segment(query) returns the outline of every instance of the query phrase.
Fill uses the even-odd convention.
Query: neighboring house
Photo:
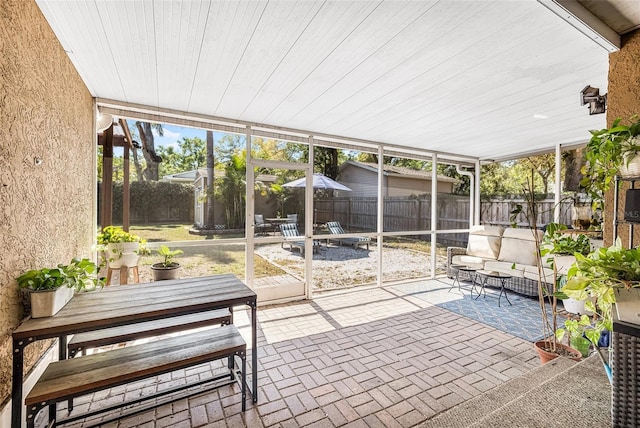
[[[162,177],[161,181],[167,182],[182,183],[194,184],[198,170],[192,170],[173,174],[165,175]],[[206,174],[206,169],[205,172]]]
[[[414,170],[407,168],[389,165],[383,165],[383,197],[397,197],[426,194],[432,191],[431,171]],[[340,183],[352,189],[352,192],[341,192],[341,196],[347,196],[342,193],[348,193],[349,197],[377,197],[378,164],[353,161],[347,161],[340,166]],[[452,193],[454,185],[460,182],[460,180],[442,175],[437,175],[438,182],[437,189],[438,193]]]

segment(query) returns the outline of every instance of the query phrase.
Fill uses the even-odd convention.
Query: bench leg
[[[27,410],[26,419],[27,428],[35,428],[35,420],[37,415],[46,405],[46,403],[39,403],[31,406],[28,406],[26,410]],[[50,412],[49,420],[51,426],[51,422],[52,414]],[[53,415],[55,421],[55,412]]]
[[[242,410],[244,412],[246,409],[247,388],[246,371],[246,352],[241,352],[240,357],[242,362],[241,385]]]

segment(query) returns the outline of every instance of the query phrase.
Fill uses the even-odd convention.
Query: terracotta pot
[[[558,354],[545,350],[546,345],[547,341],[542,340],[534,343],[534,347],[539,355],[541,360],[541,364],[543,365],[559,356]],[[576,361],[580,361],[582,357],[581,352],[577,350],[563,344],[558,344],[555,346],[565,349],[568,353],[573,355],[571,359]]]

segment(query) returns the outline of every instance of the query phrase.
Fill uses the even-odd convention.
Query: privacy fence
[[[339,221],[347,231],[377,231],[377,198],[347,198],[320,199],[315,202],[315,222],[322,223],[329,221]],[[427,194],[424,198],[406,197],[385,197],[383,209],[384,216],[383,228],[384,232],[403,231],[427,231],[431,229],[431,197]],[[437,230],[465,229],[469,227],[469,216],[470,210],[468,197],[448,194],[438,194],[437,209]],[[524,199],[493,199],[481,202],[481,224],[511,226],[510,214],[519,203],[526,213],[527,205]],[[552,199],[538,200],[536,226],[541,227],[553,221],[555,203]],[[445,245],[466,245],[467,233],[439,235],[438,241]],[[571,216],[572,200],[560,203],[560,221],[565,224],[571,224]],[[515,220],[518,227],[529,227],[524,214],[520,214]],[[430,239],[429,235],[421,235],[422,239]]]

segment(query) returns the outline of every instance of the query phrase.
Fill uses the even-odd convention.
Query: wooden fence
[[[339,221],[347,231],[363,231],[372,232],[377,229],[377,198],[346,198],[319,199],[315,201],[315,221],[321,223],[329,221]],[[383,207],[384,217],[383,231],[387,232],[398,231],[429,231],[431,227],[431,196],[427,194],[424,198],[402,197],[393,197],[385,198]],[[447,194],[438,194],[437,220],[437,230],[467,229],[469,225],[469,197]],[[510,213],[520,203],[526,210],[526,204],[523,199],[496,199],[481,202],[481,223],[506,226],[511,226]],[[538,217],[535,225],[541,227],[553,221],[554,200],[545,199],[538,202]],[[467,233],[439,234],[438,242],[445,245],[453,245],[466,246]],[[571,200],[560,204],[560,222],[571,225]],[[527,226],[526,219],[523,213],[515,220],[521,228]],[[430,239],[429,235],[421,235],[421,239]]]

